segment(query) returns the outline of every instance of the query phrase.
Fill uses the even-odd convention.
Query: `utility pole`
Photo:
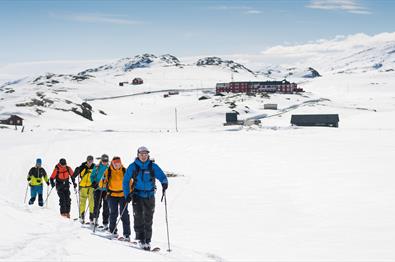
[[[177,108],[175,108],[175,126],[176,132],[178,132],[178,128],[177,113]]]

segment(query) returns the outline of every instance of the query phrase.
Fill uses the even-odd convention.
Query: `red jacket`
[[[50,178],[52,180],[56,179],[62,181],[68,180],[68,179],[73,177],[73,173],[72,169],[68,166],[63,166],[59,164],[57,164]]]

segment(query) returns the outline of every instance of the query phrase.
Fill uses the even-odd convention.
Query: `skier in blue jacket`
[[[107,200],[107,193],[104,173],[108,169],[109,163],[109,159],[108,155],[104,154],[101,157],[100,163],[94,167],[90,176],[91,182],[94,189],[94,226],[97,226],[101,206],[103,203],[103,207],[102,218],[103,226],[99,226],[98,228],[103,228],[104,230],[108,230],[109,216],[109,208]]]
[[[124,195],[127,201],[132,202],[134,218],[134,228],[136,235],[136,239],[139,240],[140,245],[143,249],[150,250],[151,248],[150,244],[152,236],[153,215],[155,207],[155,193],[156,189],[155,184],[155,179],[158,179],[162,185],[163,194],[165,192],[168,186],[168,181],[166,176],[159,166],[149,159],[149,150],[143,146],[137,149],[137,157],[133,163],[129,165],[123,180],[123,187]]]

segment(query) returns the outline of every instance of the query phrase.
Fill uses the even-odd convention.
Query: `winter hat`
[[[87,157],[87,161],[93,161],[94,158],[92,157],[94,156],[88,155]]]
[[[63,158],[59,160],[59,163],[64,166],[67,164],[65,159]]]
[[[101,157],[101,161],[104,162],[108,162],[109,158],[107,154],[103,154]]]
[[[36,165],[41,165],[42,163],[42,159],[41,158],[37,158],[36,161]]]
[[[150,153],[150,151],[144,146],[142,146],[138,148],[137,152],[138,154],[141,153],[145,152],[146,153]]]
[[[122,164],[121,159],[120,157],[116,156],[114,156],[112,160],[113,165],[114,164],[118,164],[116,163]]]

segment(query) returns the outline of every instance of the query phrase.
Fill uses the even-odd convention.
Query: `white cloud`
[[[309,4],[306,7],[308,8],[326,10],[342,10],[350,13],[357,14],[371,14],[367,7],[366,7],[361,4],[360,4],[358,0],[311,0]]]
[[[259,14],[263,13],[259,10],[254,9],[253,7],[247,6],[236,6],[223,5],[219,6],[212,6],[208,8],[213,10],[228,11],[242,11],[243,14],[251,15],[254,14]]]
[[[88,14],[90,13],[80,14],[62,14],[50,13],[50,17],[67,20],[74,21],[90,23],[104,23],[122,25],[136,25],[144,23],[142,21],[132,20],[128,19],[127,17],[123,15],[105,14],[96,13]]]
[[[246,14],[251,14],[251,15],[255,14],[259,14],[263,13],[259,10],[249,10],[244,13]]]

